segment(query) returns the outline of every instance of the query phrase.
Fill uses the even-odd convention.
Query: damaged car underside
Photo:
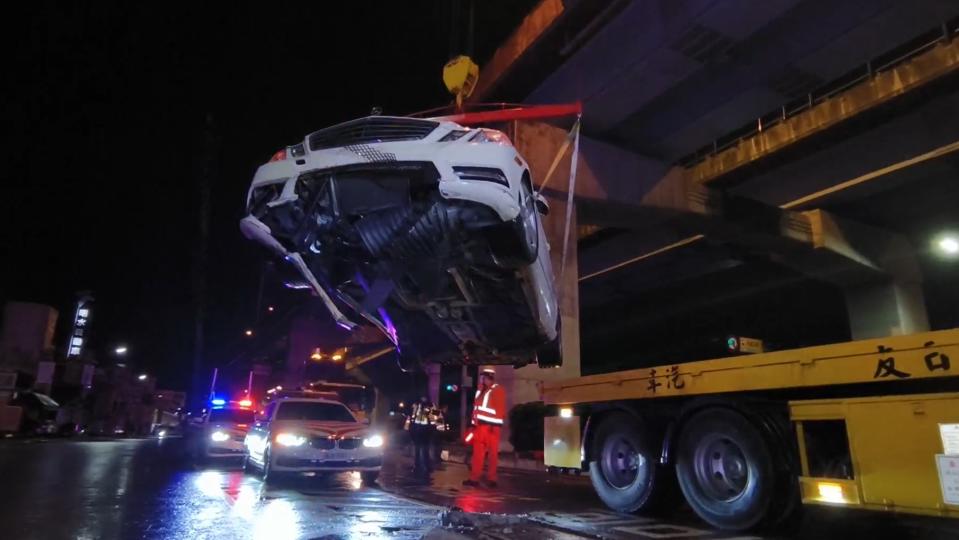
[[[538,245],[517,245],[514,222],[504,222],[490,207],[470,201],[443,198],[439,190],[440,174],[431,161],[363,163],[303,172],[296,177],[292,196],[278,204],[286,184],[276,183],[253,187],[249,204],[249,216],[268,228],[270,237],[281,245],[287,260],[313,278],[335,301],[379,327],[396,346],[401,367],[408,370],[424,362],[467,364],[526,364],[544,355],[541,348],[558,339],[555,331],[545,336],[531,306],[535,292],[522,268],[536,258]],[[460,167],[468,175],[503,175],[496,168]],[[542,235],[536,215],[534,237],[538,243]]]

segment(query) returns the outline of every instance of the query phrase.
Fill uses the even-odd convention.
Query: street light
[[[253,334],[253,330],[251,329],[247,329],[244,333],[247,337],[251,337]]]
[[[333,361],[339,361],[343,358],[341,354],[335,354],[331,357]]]
[[[125,345],[121,345],[116,347],[114,351],[116,355],[121,356],[126,354],[128,350],[126,346]]]
[[[943,256],[951,257],[959,256],[959,237],[952,235],[945,235],[940,237],[936,243],[936,245]]]
[[[148,378],[147,374],[141,374],[138,376],[138,380],[143,381],[144,381]]]

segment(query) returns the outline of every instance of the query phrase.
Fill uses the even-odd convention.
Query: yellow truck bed
[[[734,357],[705,360],[587,376],[544,384],[544,403],[557,405],[631,399],[684,396],[751,391],[939,378],[959,375],[959,365],[951,365],[952,358],[959,364],[959,328],[908,335],[874,339]]]

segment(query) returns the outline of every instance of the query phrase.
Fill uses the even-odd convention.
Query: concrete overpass
[[[841,305],[828,306],[844,323],[829,338],[863,338],[918,331],[959,322],[946,306],[956,304],[957,271],[939,268],[926,247],[933,233],[956,224],[959,189],[959,101],[959,3],[947,0],[853,0],[835,3],[824,0],[648,0],[598,2],[543,0],[483,67],[475,102],[584,103],[583,127],[574,219],[580,233],[570,249],[562,285],[566,368],[546,373],[528,367],[510,375],[517,402],[535,399],[537,380],[577,375],[582,327],[583,349],[610,350],[587,342],[616,338],[610,333],[635,305],[645,310],[677,288],[696,289],[719,303],[733,289],[781,290],[784,283],[807,278],[834,292]],[[566,125],[517,123],[512,138],[540,179],[564,139]],[[555,180],[546,191],[554,198],[550,227],[555,259],[561,254],[565,193]],[[810,307],[800,296],[781,308],[812,314],[827,307]],[[710,311],[712,299],[690,309]]]

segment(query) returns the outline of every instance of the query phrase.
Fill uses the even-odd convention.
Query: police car
[[[245,438],[247,453],[245,468],[258,470],[265,481],[274,480],[279,473],[327,473],[358,471],[365,483],[375,482],[382,467],[385,442],[384,437],[365,422],[358,420],[346,405],[334,399],[309,397],[279,397],[267,405],[261,418],[256,421]]]
[[[250,408],[252,404],[249,400],[243,400],[236,402],[228,402],[222,399],[213,399],[211,403],[211,408],[204,416],[194,437],[194,457],[199,461],[205,461],[210,459],[243,458],[247,452],[244,443],[248,431],[254,423],[254,411]]]

